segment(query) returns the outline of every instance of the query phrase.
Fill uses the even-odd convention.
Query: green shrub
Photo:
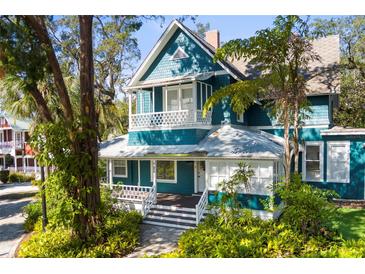
[[[164,254],[160,257],[170,258],[172,257],[187,258],[195,257],[212,258],[281,258],[298,257],[303,258],[308,257],[312,258],[323,257],[365,257],[365,240],[356,241],[345,241],[341,238],[335,236],[331,238],[320,235],[308,237],[297,230],[295,230],[286,224],[271,220],[265,221],[252,216],[247,212],[241,212],[239,216],[237,215],[234,220],[230,220],[229,225],[221,223],[222,218],[218,216],[210,216],[205,220],[195,229],[188,230],[182,234],[179,240],[177,249],[170,253]]]
[[[18,172],[14,172],[9,175],[9,179],[8,181],[12,183],[19,182],[30,182],[34,180],[35,179],[34,175],[28,175]]]
[[[30,203],[24,207],[23,208],[23,214],[25,217],[24,228],[26,232],[30,232],[34,230],[35,225],[40,218],[42,217],[42,209],[40,200],[35,202]]]
[[[0,170],[0,181],[4,183],[7,183],[9,179],[9,170]]]
[[[329,236],[332,232],[333,222],[340,216],[336,207],[330,200],[338,195],[334,191],[322,190],[320,189],[301,182],[301,178],[297,175],[294,175],[290,184],[286,185],[283,183],[278,186],[276,190],[284,205],[283,212],[280,218],[280,221],[286,224],[294,229],[299,231],[303,234],[308,236],[313,235],[325,235]]]
[[[52,258],[89,257],[93,258],[98,257],[123,257],[132,251],[138,245],[139,239],[139,225],[142,219],[141,215],[136,212],[117,211],[109,215],[105,216],[104,224],[98,228],[94,238],[90,239],[87,243],[73,236],[70,229],[60,227],[53,229],[48,229],[45,233],[37,232],[28,240],[22,243],[18,255],[21,257],[45,258],[46,257]]]

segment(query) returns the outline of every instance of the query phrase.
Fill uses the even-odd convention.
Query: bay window
[[[350,142],[346,141],[332,141],[327,143],[327,181],[331,182],[344,183],[349,183],[350,179]]]

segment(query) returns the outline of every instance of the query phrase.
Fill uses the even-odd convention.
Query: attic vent
[[[181,47],[178,47],[174,53],[171,58],[171,60],[177,60],[187,58],[189,57]]]

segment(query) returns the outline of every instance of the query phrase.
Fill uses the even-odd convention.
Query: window
[[[237,113],[237,122],[239,122],[243,123],[244,121],[244,113]]]
[[[270,195],[271,191],[269,186],[273,183],[273,161],[247,161],[254,173],[253,177],[251,178],[249,190],[243,187],[239,190],[240,193],[244,193],[264,195]],[[207,174],[209,190],[218,190],[218,184],[224,180],[228,180],[234,173],[238,168],[238,161],[207,161]]]
[[[180,47],[179,46],[171,57],[171,60],[177,60],[184,59],[189,57],[184,50]]]
[[[350,175],[350,143],[347,141],[329,142],[327,144],[327,181],[333,182],[344,183],[349,183]]]
[[[158,182],[162,182],[175,183],[177,182],[176,177],[177,170],[176,169],[176,161],[156,161],[157,167],[156,166],[157,170],[156,178]],[[151,160],[151,182],[153,179],[153,165]]]
[[[184,110],[192,110],[193,108],[193,92],[192,88],[182,88],[181,91],[181,96],[182,102],[181,109]]]
[[[305,147],[305,151],[303,160],[303,180],[306,181],[322,181],[323,179],[323,142],[306,142]]]
[[[1,130],[0,135],[0,143],[4,142],[3,132]]]
[[[127,161],[125,160],[114,160],[113,163],[113,176],[118,177],[125,177],[125,179],[128,175],[127,166]]]
[[[179,86],[173,86],[164,88],[165,107],[164,107],[166,111],[190,110],[193,110],[193,86],[191,85],[183,85]]]

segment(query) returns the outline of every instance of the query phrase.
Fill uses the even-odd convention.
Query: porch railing
[[[152,205],[156,203],[157,191],[155,186],[150,187],[144,186],[123,185],[117,184],[111,184],[107,183],[105,179],[101,177],[100,184],[103,186],[111,188],[112,192],[112,197],[120,201],[127,201],[140,202],[142,206],[141,207],[141,214],[145,217],[151,209]]]
[[[207,206],[208,204],[208,188],[206,187],[197,205],[196,206],[196,225],[198,225],[203,217]]]
[[[149,192],[147,196],[143,201],[142,199],[142,213],[143,217],[147,216],[147,215],[150,211],[152,206],[156,203],[157,191],[156,187],[157,186],[153,185]]]
[[[201,110],[191,111],[193,110],[182,110],[178,111],[174,111],[156,112],[136,114],[131,114],[130,124],[130,128],[145,128],[172,127],[181,126],[204,125],[211,125],[211,112],[207,112],[206,118],[205,116],[204,118]]]

